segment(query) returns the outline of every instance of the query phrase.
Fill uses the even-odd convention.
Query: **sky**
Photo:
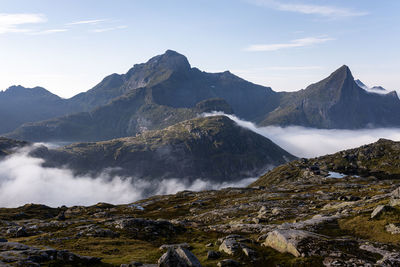
[[[252,82],[272,87],[276,91],[292,91],[301,89],[322,79],[345,63],[350,67],[354,76],[370,86],[380,85],[389,90],[400,90],[400,15],[400,1],[395,0],[232,0],[30,0],[0,0],[0,91],[12,85],[22,85],[26,87],[41,86],[58,95],[66,98],[91,88],[111,73],[126,73],[134,64],[145,62],[150,58],[171,49],[187,56],[192,66],[208,72],[218,72],[228,70]]]

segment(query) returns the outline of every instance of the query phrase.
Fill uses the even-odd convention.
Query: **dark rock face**
[[[400,123],[400,100],[395,92],[386,95],[370,93],[360,88],[354,80],[349,68],[346,66],[342,66],[327,78],[317,83],[310,85],[306,89],[295,92],[283,94],[278,107],[266,116],[260,125],[279,125],[283,126],[292,125],[296,125],[319,128],[332,128],[349,129],[379,127],[398,126]]]
[[[200,178],[205,178],[217,181],[225,181],[256,176],[261,174],[268,168],[287,162],[295,158],[268,139],[249,130],[242,128],[225,116],[215,116],[185,121],[159,131],[149,131],[135,137],[117,139],[103,142],[74,144],[58,150],[51,150],[41,149],[32,154],[47,159],[46,166],[61,166],[67,164],[79,173],[100,172],[106,168],[116,168],[115,173],[137,177],[158,178],[185,178],[190,180]]]

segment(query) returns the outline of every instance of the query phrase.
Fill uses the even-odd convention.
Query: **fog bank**
[[[375,142],[380,138],[384,138],[396,141],[400,141],[400,128],[380,128],[372,129],[350,130],[326,129],[319,129],[296,126],[284,127],[271,126],[265,127],[257,127],[254,123],[242,120],[233,115],[228,115],[217,112],[207,113],[204,116],[224,115],[235,121],[238,125],[242,126],[268,138],[289,152],[298,157],[304,157],[308,158],[320,156],[337,152],[343,150]]]
[[[84,176],[74,176],[71,170],[63,168],[45,168],[41,166],[44,160],[28,156],[31,147],[21,149],[16,153],[0,161],[0,207],[17,207],[28,203],[43,204],[54,207],[65,205],[69,206],[76,205],[91,205],[101,202],[117,204],[130,203],[147,197],[156,194],[172,194],[184,190],[190,190],[197,191],[209,189],[219,189],[224,187],[245,186],[255,180],[254,177],[231,183],[215,183],[211,181],[200,179],[190,182],[179,179],[163,179],[156,181],[150,181],[133,177],[120,177],[116,176],[112,177],[106,172],[96,177]]]

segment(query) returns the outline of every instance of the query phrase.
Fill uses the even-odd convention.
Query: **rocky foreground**
[[[381,140],[375,144],[316,159],[300,160],[286,164],[270,172],[248,188],[235,188],[198,192],[183,191],[173,195],[156,196],[126,205],[114,205],[103,203],[88,207],[79,206],[51,208],[46,206],[30,204],[14,209],[0,209],[0,266],[218,266],[400,266],[400,181],[395,175],[399,152],[398,143],[387,140]],[[373,169],[367,162],[375,162]],[[382,147],[386,149],[386,153],[380,153]],[[365,175],[358,175],[357,168]],[[331,172],[341,170],[342,174]],[[391,170],[387,164],[394,166]]]

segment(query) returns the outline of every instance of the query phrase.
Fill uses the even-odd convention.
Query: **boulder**
[[[234,255],[235,253],[239,251],[240,247],[240,245],[236,240],[235,238],[227,238],[225,239],[224,239],[219,248],[219,250],[224,252],[230,255]]]
[[[167,252],[161,256],[161,257],[158,261],[158,266],[161,267],[201,267],[201,265],[198,259],[188,250],[184,248],[180,247],[179,247],[175,249],[173,248],[169,248]]]
[[[314,241],[320,240],[322,236],[316,234],[311,232],[300,230],[296,230],[290,229],[288,230],[275,230],[269,233],[263,245],[270,247],[282,253],[290,253],[296,257],[305,256],[304,252],[299,245],[304,239],[310,240],[314,239]]]

